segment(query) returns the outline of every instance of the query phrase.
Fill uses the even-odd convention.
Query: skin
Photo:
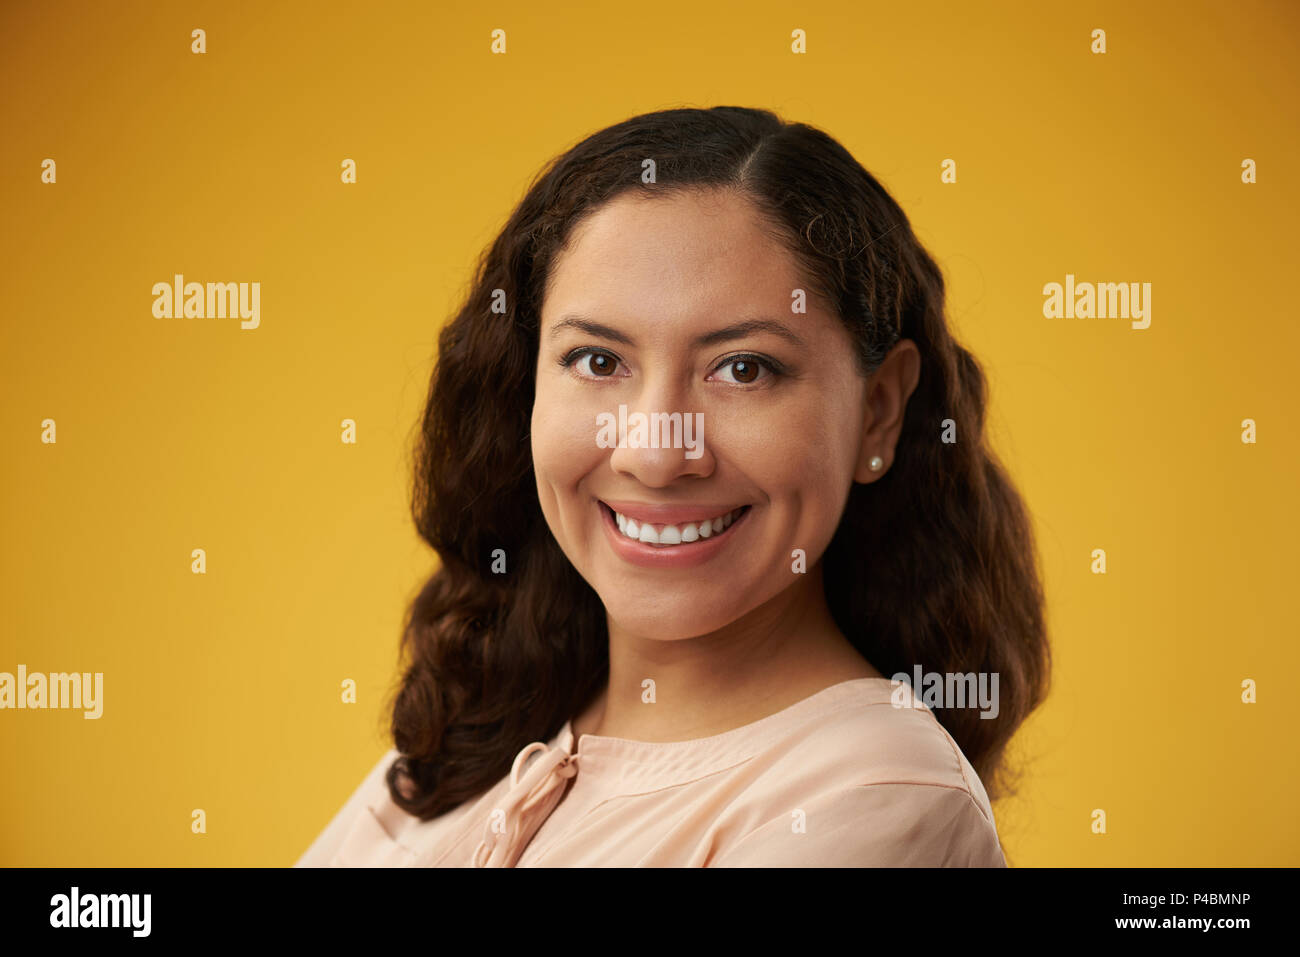
[[[792,256],[769,234],[749,200],[730,190],[616,198],[578,226],[554,265],[543,303],[531,440],[540,508],[568,559],[599,595],[608,614],[610,682],[572,723],[574,732],[648,741],[677,741],[719,734],[763,718],[840,681],[881,675],[836,628],[824,598],[821,557],[835,532],[853,482],[870,483],[887,472],[921,365],[912,341],[900,341],[868,381],[857,370],[850,334],[835,314],[809,294],[806,313],[792,313],[792,290],[805,287]],[[679,569],[644,568],[616,555],[602,526],[600,499],[660,504],[732,503],[752,508],[726,548],[702,566]],[[601,448],[596,441],[598,413],[616,413],[622,403],[629,412],[703,412],[703,456],[692,459],[680,448]],[[774,319],[798,337],[800,345],[765,330],[705,346],[693,344],[698,336],[755,316]],[[629,337],[631,344],[558,323],[575,313]],[[564,369],[559,360],[584,346],[603,358],[580,356]],[[646,677],[656,684],[656,707],[641,702]],[[791,570],[796,547],[807,553],[807,573]],[[753,359],[775,359],[785,371],[776,373]],[[876,454],[886,466],[874,472],[866,464]]]

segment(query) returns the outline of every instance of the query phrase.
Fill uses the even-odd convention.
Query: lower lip
[[[596,506],[602,514],[603,523],[615,553],[628,562],[640,566],[656,568],[676,568],[691,567],[707,562],[725,548],[732,538],[736,529],[745,523],[752,511],[752,506],[748,508],[723,531],[690,543],[671,546],[655,546],[628,538],[619,530],[612,512],[604,503],[597,501]]]

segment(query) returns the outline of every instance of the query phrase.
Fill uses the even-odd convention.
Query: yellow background
[[[1297,4],[1286,2],[593,4],[5,3],[0,4],[0,246],[2,250],[0,671],[104,671],[104,717],[89,722],[77,711],[0,711],[0,863],[8,865],[286,865],[297,859],[382,753],[402,610],[435,564],[407,517],[412,430],[422,406],[438,328],[461,299],[474,263],[543,163],[589,133],[640,112],[676,106],[757,105],[828,130],[891,190],[946,273],[953,330],[983,363],[992,385],[991,434],[1032,510],[1041,549],[1055,662],[1051,696],[1015,741],[1026,771],[1021,796],[994,806],[1007,857],[1017,865],[1299,865],[1295,547],[1298,538],[1295,308]],[[155,320],[151,286],[180,272],[190,281],[261,282],[261,328],[245,332],[235,320]],[[1152,326],[1133,331],[1126,320],[1045,319],[1042,287],[1070,273],[1080,282],[1151,282]],[[1091,574],[1091,549],[1107,549],[1108,575]],[[507,30],[507,55],[489,53],[491,29]],[[340,681],[357,680],[359,703],[340,704]],[[340,442],[341,419],[358,421],[358,445]],[[794,27],[808,31],[807,55],[789,52]],[[1259,682],[1258,704],[1239,702],[1245,677]],[[356,159],[358,184],[340,183],[340,162]],[[189,571],[195,547],[207,549],[207,575]],[[207,811],[207,834],[191,834],[191,809]],[[40,183],[44,158],[57,160],[58,184]],[[1108,834],[1090,832],[1092,809],[1107,811]],[[39,441],[44,418],[57,420],[57,445]],[[207,54],[190,52],[193,28],[207,30]],[[1258,162],[1258,184],[1240,182],[1245,157]],[[939,182],[943,159],[957,161],[957,184]],[[1244,418],[1258,422],[1258,444],[1241,443]],[[1096,27],[1106,29],[1108,53],[1089,52]]]

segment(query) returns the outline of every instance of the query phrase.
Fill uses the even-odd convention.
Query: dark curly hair
[[[948,333],[943,278],[894,199],[841,145],[824,132],[757,108],[669,109],[633,117],[583,139],[543,169],[479,263],[465,303],[443,330],[420,429],[412,496],[414,523],[442,562],[407,609],[401,644],[402,674],[392,697],[392,735],[400,756],[387,771],[387,786],[396,805],[425,821],[480,795],[507,774],[521,746],[549,738],[593,700],[608,678],[608,638],[603,604],[562,552],[541,513],[533,471],[530,436],[541,307],[553,261],[577,223],[625,190],[654,194],[687,188],[738,190],[760,209],[803,269],[812,291],[832,305],[855,339],[860,372],[870,375],[900,338],[911,339],[921,353],[921,376],[908,404],[892,468],[871,484],[853,484],[840,524],[824,556],[825,593],[834,621],[861,654],[885,675],[906,671],[999,673],[999,714],[988,720],[972,708],[935,710],[994,798],[1010,793],[1004,750],[1015,730],[1046,695],[1050,662],[1033,534],[1024,505],[984,438],[986,382],[978,362]],[[508,555],[507,574],[492,573],[493,552]],[[645,159],[654,160],[656,175],[643,182]],[[957,442],[940,441],[941,430],[955,428]]]

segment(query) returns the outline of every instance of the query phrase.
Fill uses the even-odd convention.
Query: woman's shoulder
[[[742,867],[1006,867],[1006,862],[995,824],[967,790],[916,782],[882,782],[827,790],[790,803],[732,840],[719,841],[707,866]]]
[[[867,682],[776,740],[750,766],[749,798],[727,830],[744,835],[720,851],[714,866],[868,866],[933,865],[1006,866],[985,787],[956,742],[931,711],[887,681]]]
[[[782,764],[781,773],[822,780],[832,787],[861,786],[892,783],[947,787],[968,791],[977,803],[988,805],[984,787],[955,740],[930,709],[923,705],[906,684],[882,680],[852,682],[825,707],[804,716],[803,722],[787,728],[787,747],[772,741],[772,757]]]
[[[906,783],[953,788],[968,791],[978,804],[987,805],[988,799],[981,781],[954,738],[935,714],[912,694],[909,687],[887,684],[864,697],[859,705],[827,716],[815,732],[813,750],[822,752],[827,760],[842,760],[845,748],[856,758],[848,763],[848,772],[858,777],[856,784]]]
[[[350,859],[361,846],[384,849],[391,856],[405,856],[402,852],[406,850],[396,839],[395,830],[401,822],[402,812],[392,803],[387,784],[387,771],[399,754],[395,748],[389,748],[370,769],[316,839],[296,863],[295,867],[317,867],[354,861]]]

